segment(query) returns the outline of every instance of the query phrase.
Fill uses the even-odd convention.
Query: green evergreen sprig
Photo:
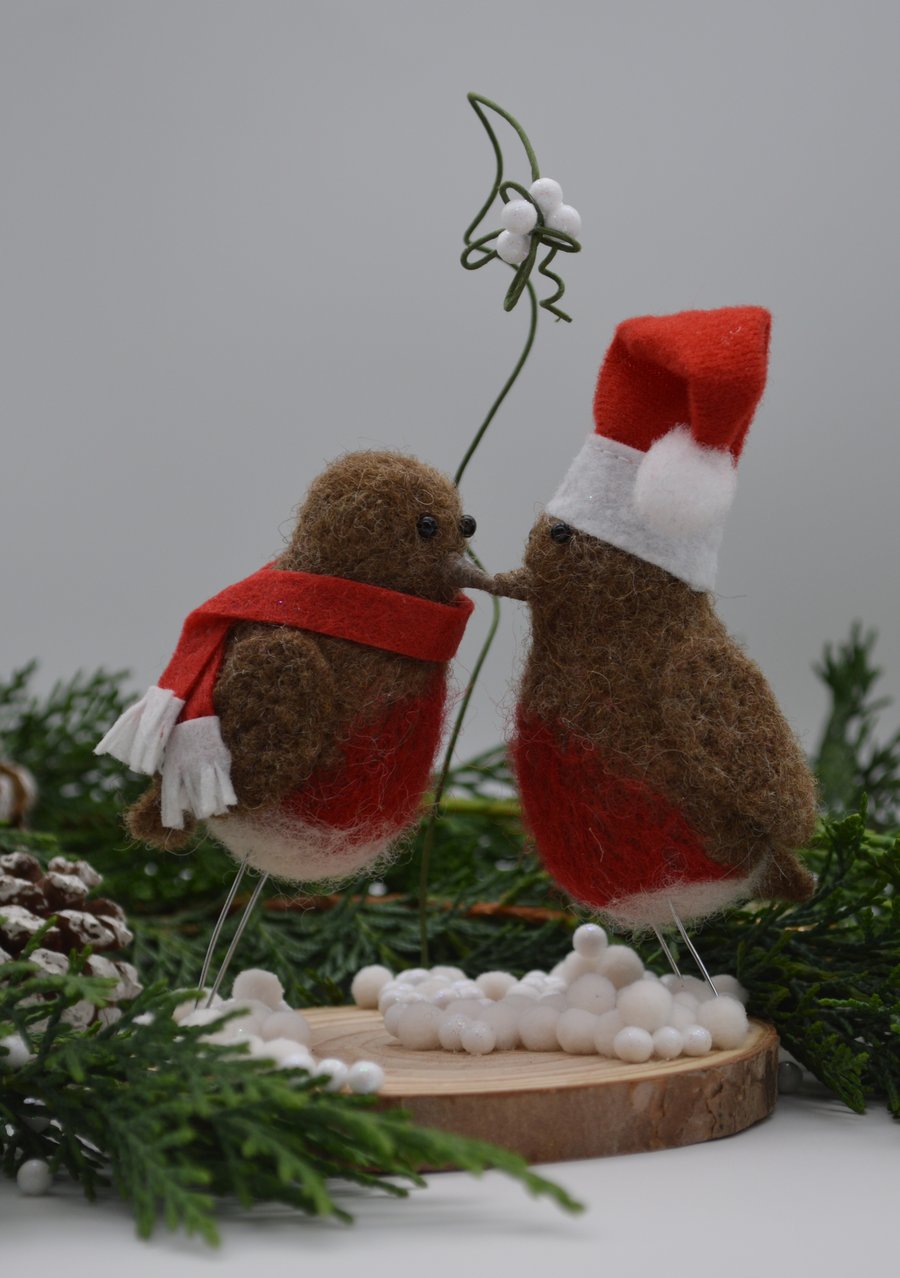
[[[424,1183],[422,1169],[459,1169],[477,1175],[492,1169],[510,1175],[533,1195],[546,1197],[568,1212],[582,1209],[561,1187],[532,1172],[522,1158],[484,1143],[417,1126],[402,1111],[380,1108],[376,1097],[336,1095],[302,1069],[278,1069],[238,1048],[210,1044],[201,1037],[219,1026],[189,1027],[176,1024],[171,1015],[181,998],[161,983],[145,990],[115,1023],[80,1033],[62,1020],[65,1010],[84,998],[103,1007],[113,983],[82,975],[77,957],[68,976],[44,976],[27,960],[0,966],[0,1040],[15,1030],[34,1048],[34,1059],[19,1069],[10,1068],[8,1054],[0,1043],[0,1165],[9,1176],[28,1158],[44,1158],[54,1171],[64,1167],[91,1198],[109,1184],[133,1207],[139,1236],[148,1237],[158,1222],[217,1243],[216,1213],[223,1200],[233,1198],[246,1208],[265,1202],[283,1202],[308,1214],[352,1220],[333,1190],[337,1180],[399,1196]]]

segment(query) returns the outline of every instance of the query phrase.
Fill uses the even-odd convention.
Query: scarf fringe
[[[183,829],[185,812],[201,820],[226,814],[229,806],[238,802],[230,777],[231,756],[221,736],[219,716],[205,716],[186,721],[176,726],[170,737],[162,767],[161,814],[162,823],[166,828]]]
[[[129,766],[132,770],[152,776],[159,770],[167,744],[185,703],[170,690],[157,686],[151,686],[140,700],[124,711],[95,748],[94,753],[98,755],[108,754]]]

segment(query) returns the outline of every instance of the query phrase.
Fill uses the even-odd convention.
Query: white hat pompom
[[[656,531],[671,537],[686,537],[722,524],[734,499],[737,481],[737,473],[729,450],[704,447],[696,442],[687,426],[676,426],[652,444],[638,468],[634,486],[634,502],[637,512],[645,524]]]

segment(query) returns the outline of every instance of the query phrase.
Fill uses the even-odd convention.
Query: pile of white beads
[[[240,1013],[217,1030],[203,1036],[207,1041],[224,1045],[247,1043],[252,1057],[270,1060],[277,1068],[302,1068],[315,1075],[327,1077],[326,1090],[339,1092],[345,1088],[356,1094],[376,1093],[384,1083],[384,1071],[375,1061],[361,1060],[349,1065],[336,1058],[315,1059],[310,1049],[311,1033],[309,1023],[299,1010],[292,1009],[284,999],[283,987],[275,974],[259,969],[249,969],[239,974],[233,984],[231,1000],[223,1000],[217,994],[209,1007],[205,1006],[208,998],[202,998],[198,1007],[193,997],[177,1007],[173,1017],[183,1026],[202,1026],[214,1022],[230,1011]]]
[[[520,981],[507,972],[492,971],[469,980],[461,969],[449,966],[406,970],[396,977],[385,967],[366,967],[357,974],[351,989],[357,1006],[380,1009],[387,1031],[406,1048],[484,1054],[497,1050],[562,1051],[575,1054],[597,1054],[639,1064],[653,1057],[669,1060],[682,1056],[702,1056],[714,1049],[739,1048],[747,1035],[746,993],[733,976],[713,976],[717,997],[706,983],[692,976],[658,975],[646,970],[638,954],[626,945],[609,945],[605,931],[595,924],[584,924],[574,932],[572,952],[549,973],[531,971]]]
[[[581,229],[581,217],[573,206],[564,203],[561,185],[551,178],[538,178],[529,188],[530,200],[520,198],[508,200],[501,213],[501,222],[504,228],[496,242],[497,255],[506,263],[517,266],[525,261],[531,249],[531,234],[537,223],[539,209],[546,227],[577,237]]]

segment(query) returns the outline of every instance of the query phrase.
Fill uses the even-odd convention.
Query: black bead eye
[[[550,536],[553,541],[557,543],[562,544],[569,542],[573,536],[573,529],[564,522],[560,521],[554,523],[550,529]]]
[[[419,517],[416,525],[419,536],[426,540],[432,539],[438,534],[439,526],[436,518],[428,513]]]
[[[467,539],[473,536],[476,530],[477,526],[475,518],[469,515],[465,515],[460,519],[459,526],[460,532],[463,537]]]

